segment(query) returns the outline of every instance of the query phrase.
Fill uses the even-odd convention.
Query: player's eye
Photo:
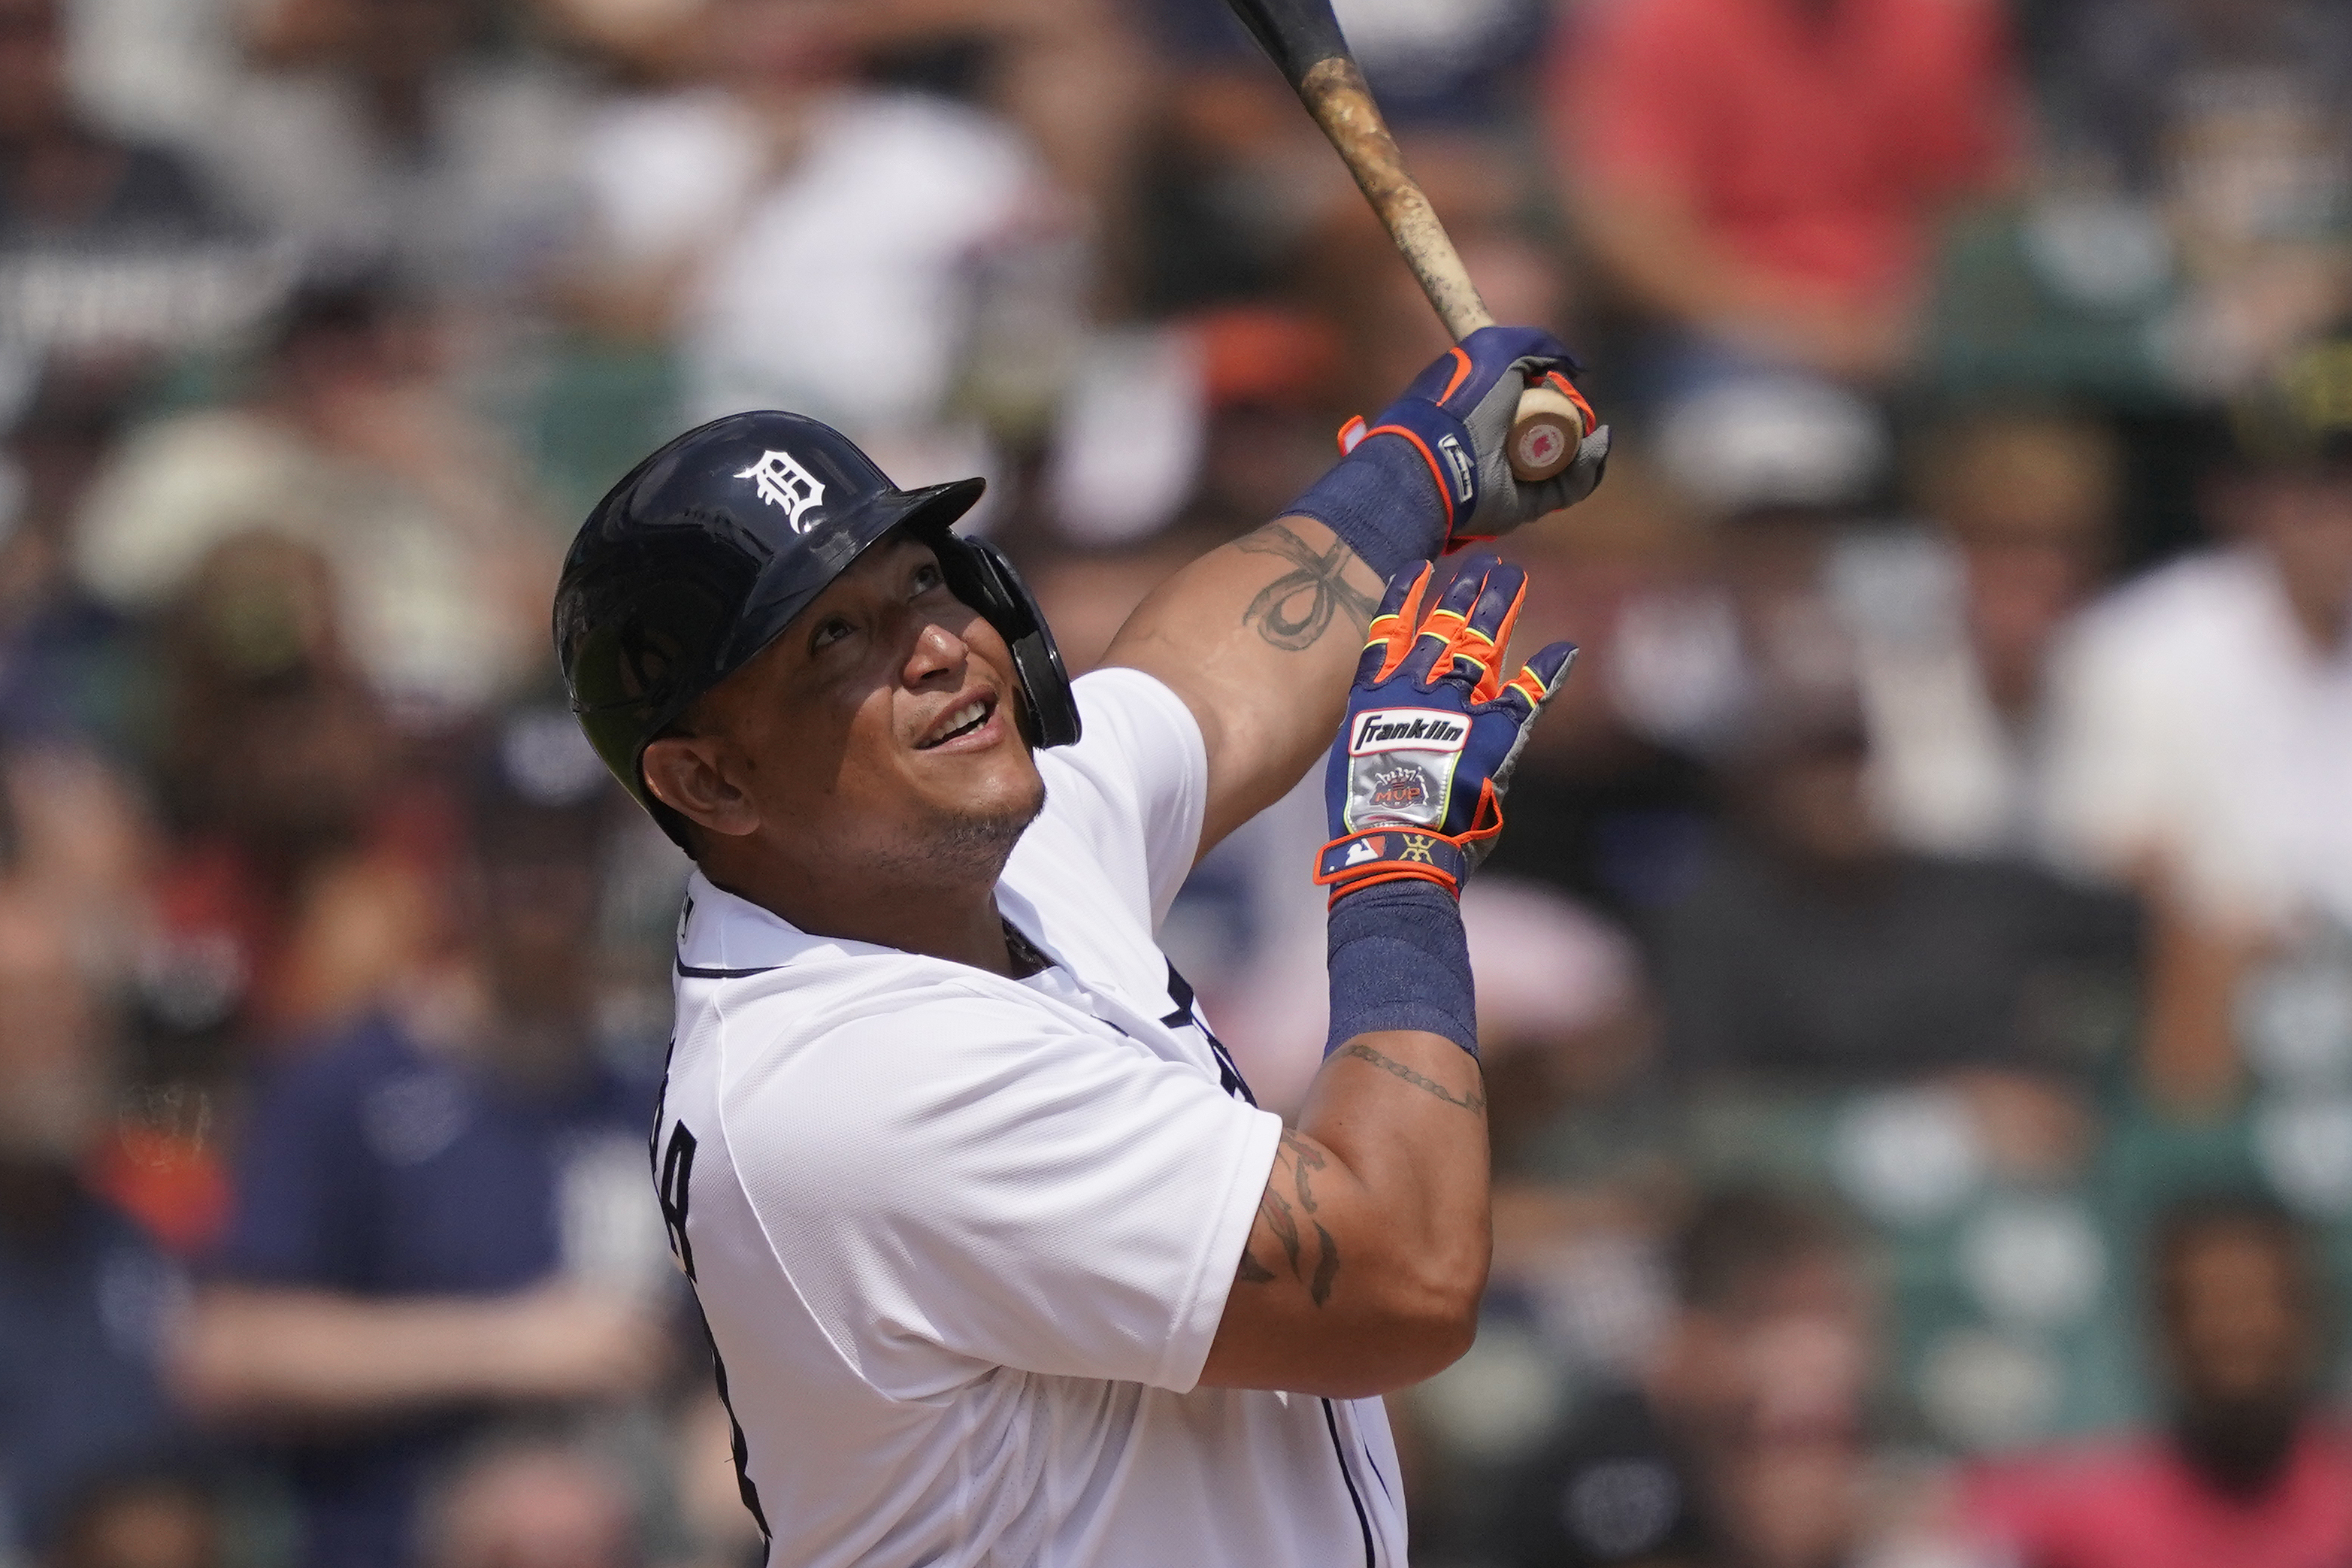
[[[822,620],[813,631],[810,646],[812,652],[819,651],[850,634],[853,628],[847,620],[839,616],[831,616]]]
[[[919,596],[944,585],[944,577],[936,563],[927,563],[916,568],[912,578],[910,596]]]

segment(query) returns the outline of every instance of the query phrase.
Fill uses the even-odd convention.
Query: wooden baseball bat
[[[1403,166],[1401,153],[1341,33],[1328,0],[1227,0],[1282,71],[1337,151],[1394,241],[1446,329],[1456,341],[1495,322],[1426,197]],[[1571,463],[1586,431],[1577,404],[1548,384],[1538,384],[1522,393],[1506,453],[1515,476],[1529,482],[1550,479]]]

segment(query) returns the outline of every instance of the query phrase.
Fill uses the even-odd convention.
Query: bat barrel
[[[1301,100],[1338,152],[1418,279],[1450,335],[1457,341],[1494,322],[1429,201],[1404,167],[1402,155],[1354,60],[1343,54],[1314,63],[1298,85]]]
[[[1458,341],[1495,322],[1428,199],[1404,168],[1400,152],[1353,58],[1342,53],[1317,60],[1297,83],[1301,98],[1339,153],[1391,235],[1450,335]],[[1546,384],[1524,392],[1507,447],[1509,463],[1517,478],[1531,483],[1552,478],[1571,463],[1585,432],[1579,409],[1568,397]]]

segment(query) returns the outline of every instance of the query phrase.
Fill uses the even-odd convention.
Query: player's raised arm
[[[1280,519],[1210,553],[1172,576],[1135,611],[1109,648],[1105,662],[1150,672],[1182,697],[1202,727],[1209,759],[1209,796],[1200,845],[1203,851],[1288,790],[1310,764],[1334,723],[1384,582],[1408,564],[1474,540],[1491,538],[1586,496],[1600,480],[1610,441],[1605,427],[1588,437],[1576,462],[1552,480],[1528,486],[1512,478],[1504,449],[1521,389],[1546,374],[1565,389],[1575,363],[1559,342],[1539,331],[1496,327],[1477,331],[1437,360],[1373,423],[1350,422],[1349,453]]]
[[[1328,956],[1332,1021],[1326,1058],[1296,1131],[1286,1131],[1202,1377],[1204,1384],[1352,1396],[1386,1392],[1439,1371],[1469,1346],[1490,1253],[1486,1123],[1468,959],[1456,900],[1461,884],[1502,826],[1501,799],[1529,725],[1565,678],[1573,647],[1547,647],[1507,681],[1500,660],[1526,588],[1524,572],[1489,557],[1473,557],[1433,605],[1425,564],[1399,574],[1371,625],[1326,773],[1332,839],[1319,856],[1316,880],[1332,887]]]

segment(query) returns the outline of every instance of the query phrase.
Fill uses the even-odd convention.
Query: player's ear
[[[648,789],[662,803],[708,830],[727,837],[745,837],[758,830],[760,817],[749,796],[731,781],[725,767],[728,742],[720,736],[706,735],[665,735],[648,742],[642,755],[642,768]]]

